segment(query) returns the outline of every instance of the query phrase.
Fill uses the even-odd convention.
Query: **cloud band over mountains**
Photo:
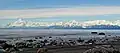
[[[95,7],[73,7],[69,8],[71,7],[67,8],[51,8],[37,9],[27,9],[13,10],[0,10],[0,18],[20,18],[18,17],[27,18],[35,18],[48,17],[52,17],[67,16],[90,16],[101,15],[116,14],[120,14],[120,6],[99,6],[101,7],[97,6],[98,7],[93,6]]]

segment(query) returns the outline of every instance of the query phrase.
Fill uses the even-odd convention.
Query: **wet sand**
[[[75,46],[73,47],[67,47],[63,48],[57,47],[59,48],[55,47],[57,48],[54,47],[48,48],[48,52],[46,53],[81,53],[91,48],[89,45],[87,49],[87,46]],[[19,53],[36,53],[36,52],[38,48],[24,48],[26,49],[22,52]]]

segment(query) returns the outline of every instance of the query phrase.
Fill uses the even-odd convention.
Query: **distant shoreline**
[[[70,30],[68,29],[72,30],[70,29],[77,30],[120,30],[120,28],[0,28],[1,29],[39,29],[37,30],[42,29],[59,29],[57,30],[61,29],[62,30],[64,29],[67,30],[65,29]]]

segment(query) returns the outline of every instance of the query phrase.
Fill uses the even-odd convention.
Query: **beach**
[[[28,45],[28,46],[25,46],[25,44],[22,48],[23,51],[19,51],[18,53],[36,53],[39,48],[40,47],[36,47],[32,46],[33,45],[42,44],[44,43],[39,42],[42,41],[43,41],[47,40],[48,42],[44,44],[47,44],[51,44],[51,42],[53,45],[47,46],[47,45],[44,47],[48,49],[48,51],[46,52],[51,53],[82,53],[86,51],[87,50],[94,48],[96,46],[107,45],[111,45],[116,48],[120,49],[119,40],[120,30],[84,30],[80,29],[82,30],[67,29],[69,30],[65,29],[66,30],[60,29],[1,29],[0,32],[1,32],[0,35],[1,40],[3,40],[7,41],[6,43],[11,45],[15,45],[17,43],[23,43]],[[83,42],[79,42],[76,40],[84,40]],[[66,43],[60,46],[59,45],[61,43]],[[54,44],[55,43],[59,44],[55,46],[54,45]],[[75,42],[74,44],[69,42]],[[21,45],[16,45],[17,47]],[[93,41],[94,42],[89,42],[89,41]],[[33,42],[28,42],[31,41]],[[31,45],[28,44],[33,44]],[[54,42],[53,44],[52,41],[53,42]],[[105,34],[102,34],[103,33]],[[28,47],[30,48],[27,48]]]

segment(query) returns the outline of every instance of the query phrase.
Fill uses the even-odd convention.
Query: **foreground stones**
[[[120,51],[117,49],[111,46],[97,46],[93,48],[85,51],[84,53],[120,53]]]

